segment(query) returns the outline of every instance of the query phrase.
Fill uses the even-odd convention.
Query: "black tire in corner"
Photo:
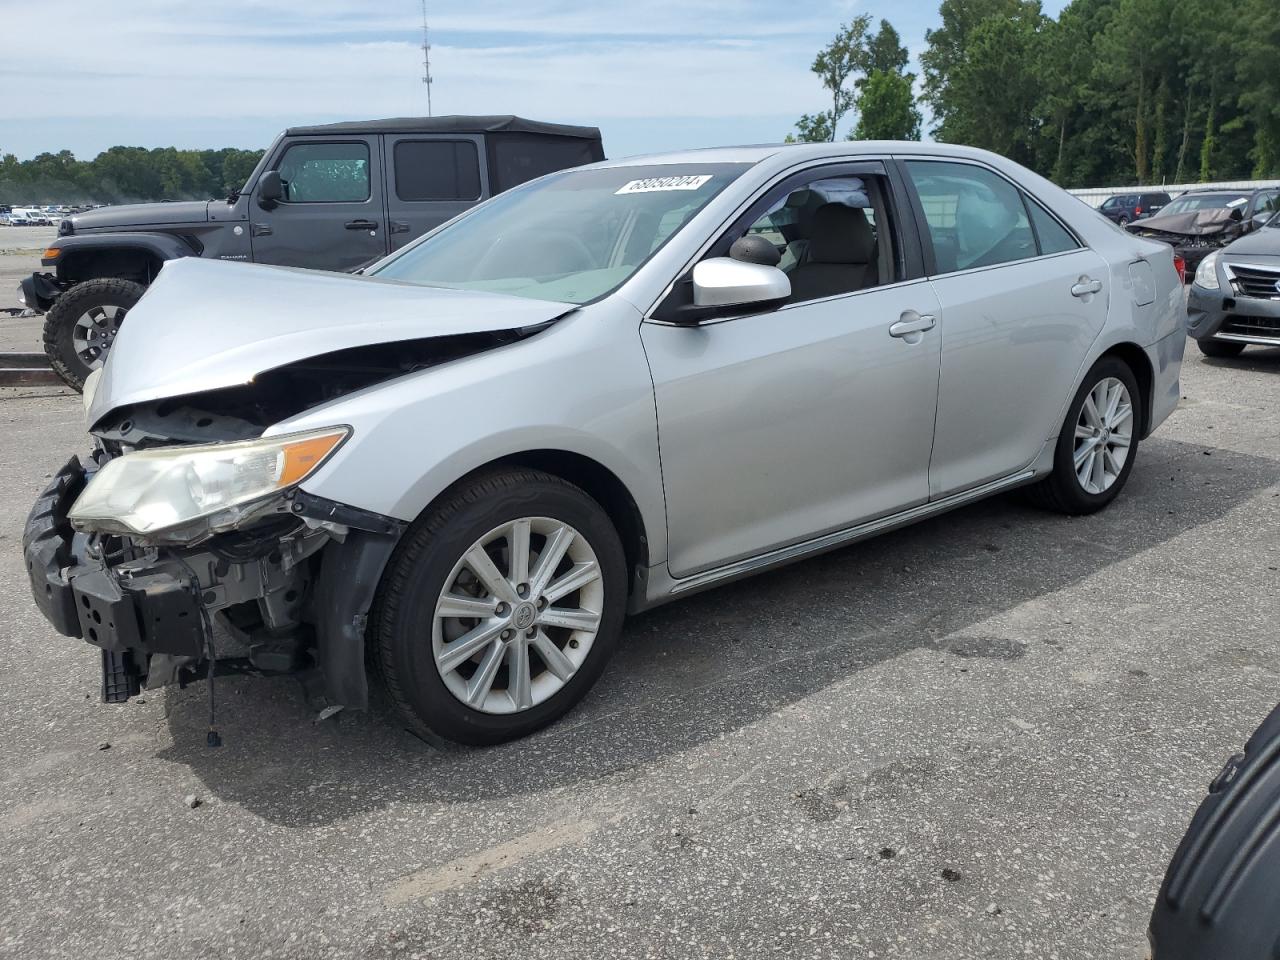
[[[1233,358],[1239,356],[1245,347],[1244,343],[1209,339],[1195,341],[1202,355],[1213,358]]]
[[[1137,458],[1140,429],[1144,413],[1142,406],[1144,402],[1132,370],[1124,361],[1114,356],[1104,356],[1087,373],[1069,407],[1055,447],[1054,468],[1048,476],[1026,488],[1027,498],[1042,508],[1070,515],[1090,514],[1106,507],[1122,490]],[[1112,376],[1125,385],[1131,400],[1134,427],[1128,456],[1115,481],[1100,494],[1092,494],[1082,487],[1077,477],[1074,463],[1075,429],[1087,396],[1103,380]]]
[[[523,737],[555,721],[575,705],[598,679],[617,644],[626,610],[627,573],[624,551],[617,532],[603,508],[580,488],[554,475],[533,469],[509,468],[475,475],[446,492],[409,528],[384,573],[370,617],[370,648],[390,698],[409,731],[437,747],[488,746]],[[448,689],[436,665],[431,640],[436,603],[454,566],[479,538],[504,523],[524,517],[546,517],[569,524],[589,542],[599,564],[605,593],[599,628],[585,661],[559,691],[527,710],[504,714],[485,713],[467,706]]]
[[[67,384],[77,391],[83,390],[84,381],[93,367],[76,352],[73,340],[76,324],[81,317],[97,308],[115,307],[126,312],[134,306],[145,292],[145,287],[133,281],[115,278],[99,278],[80,282],[62,294],[46,314],[43,332],[44,348],[52,367]]]

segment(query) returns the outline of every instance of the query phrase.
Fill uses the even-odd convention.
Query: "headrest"
[[[871,262],[874,249],[874,235],[862,209],[839,203],[827,203],[817,209],[814,215],[807,256],[808,262],[840,264],[866,264]]]

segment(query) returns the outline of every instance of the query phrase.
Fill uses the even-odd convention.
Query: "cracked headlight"
[[[299,483],[316,470],[349,435],[350,429],[344,426],[245,441],[140,450],[109,461],[94,475],[68,514],[75,529],[151,537],[205,519],[210,527],[229,528],[263,502]]]
[[[1195,273],[1194,284],[1206,289],[1215,290],[1219,289],[1219,281],[1216,269],[1220,254],[1216,251],[1206,256],[1200,263]]]

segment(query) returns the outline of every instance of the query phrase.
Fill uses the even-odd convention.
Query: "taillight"
[[[1180,282],[1185,283],[1186,263],[1184,257],[1175,253],[1173,260],[1175,269],[1178,275]]]
[[[1135,208],[1135,216],[1141,216],[1142,212],[1142,208],[1139,206]]]

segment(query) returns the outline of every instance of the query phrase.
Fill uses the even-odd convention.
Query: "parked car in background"
[[[1269,217],[1262,227],[1218,250],[1212,251],[1201,261],[1188,294],[1188,331],[1204,354],[1214,357],[1237,356],[1248,345],[1280,347],[1280,212]]]
[[[1122,226],[1139,219],[1156,215],[1170,202],[1169,194],[1162,192],[1147,192],[1116,195],[1105,200],[1098,209],[1104,216]]]
[[[1280,186],[1252,190],[1205,189],[1189,191],[1170,201],[1158,215],[1129,225],[1126,229],[1136,235],[1169,243],[1185,259],[1188,275],[1193,275],[1200,263],[1209,253],[1260,227],[1280,206]]]
[[[190,679],[210,670],[213,612],[246,639],[250,666],[279,671],[319,664],[330,704],[366,706],[366,647],[407,725],[424,738],[485,745],[525,735],[564,714],[602,674],[628,610],[637,611],[877,534],[1019,486],[1052,510],[1081,515],[1105,508],[1126,485],[1143,439],[1175,409],[1186,333],[1182,291],[1169,246],[1122,236],[1072,196],[1011,161],[983,151],[941,144],[841,142],[683,152],[561,171],[497,196],[355,276],[185,258],[169,263],[124,324],[108,362],[85,383],[86,417],[98,449],[86,465],[71,460],[38,499],[23,539],[35,602],[59,631],[101,648],[105,689],[121,700],[148,686]]]
[[[23,281],[20,297],[26,306],[47,312],[43,341],[52,365],[68,384],[79,389],[88,373],[102,363],[126,315],[166,262],[186,256],[349,271],[381,258],[484,199],[549,172],[604,159],[599,129],[537,122],[511,116],[448,116],[336,123],[287,129],[269,148],[243,187],[224,200],[156,203],[108,207],[70,216],[59,224],[59,238],[44,254],[41,271]]]
[[[30,226],[39,225],[42,218],[36,212],[29,208],[14,207],[10,212],[10,224],[13,226]]]

